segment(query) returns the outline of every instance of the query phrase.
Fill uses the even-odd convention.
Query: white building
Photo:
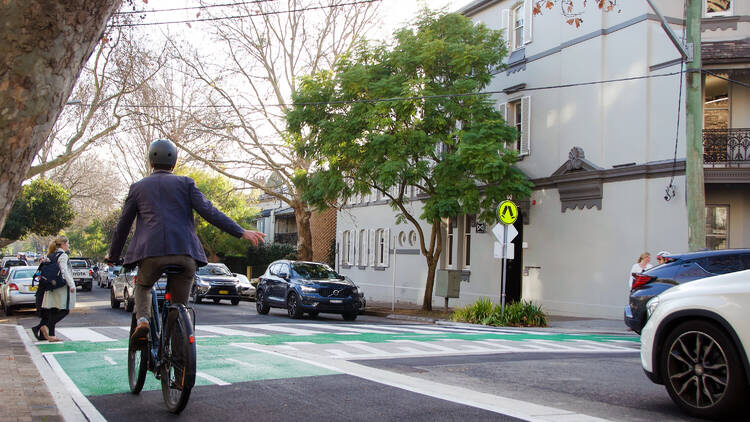
[[[515,258],[508,267],[508,299],[539,302],[547,313],[561,315],[621,318],[627,295],[628,271],[642,251],[687,251],[688,235],[685,195],[685,87],[679,108],[680,57],[645,1],[621,3],[621,10],[603,14],[593,6],[586,9],[581,27],[569,26],[556,8],[532,17],[530,0],[476,0],[461,9],[461,13],[494,29],[506,29],[509,47],[508,68],[497,75],[487,90],[500,92],[495,98],[508,123],[519,128],[522,159],[517,165],[536,186],[529,200],[521,202],[522,215],[517,224]],[[719,75],[705,74],[705,108],[707,243],[711,248],[750,247],[750,199],[743,192],[750,180],[750,128],[750,90],[721,78],[750,82],[750,3],[720,0],[704,4],[703,43],[704,67]],[[386,202],[373,195],[353,201],[336,218],[340,271],[362,285],[369,300],[391,301],[394,289],[396,301],[421,303],[427,267],[411,224],[396,224],[395,214]],[[494,240],[489,227],[478,226],[470,215],[445,224],[443,256],[438,268],[462,270],[461,298],[452,300],[451,305],[469,304],[481,296],[499,300],[501,264],[492,254]],[[662,12],[679,35],[683,28],[683,0],[658,1]],[[676,196],[667,202],[664,192],[673,177]],[[439,305],[443,299],[435,296],[432,303]],[[677,135],[678,109],[681,125]]]

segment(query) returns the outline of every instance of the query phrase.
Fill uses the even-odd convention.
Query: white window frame
[[[388,229],[377,229],[375,237],[375,266],[382,267],[387,266],[388,248]]]
[[[525,43],[524,37],[525,33],[525,3],[523,2],[511,8],[509,25],[511,34],[511,50],[514,51],[524,47]],[[518,17],[520,17],[521,25],[517,27]],[[518,34],[519,28],[521,34],[519,38]]]
[[[457,231],[458,227],[453,227],[453,218],[447,218],[446,253],[446,268],[452,269],[456,269],[456,256],[457,244],[454,229]]]
[[[733,12],[734,4],[736,0],[730,0],[729,10],[722,12],[707,12],[708,6],[708,0],[703,0],[703,15],[706,17],[730,16],[733,16]]]
[[[361,229],[359,232],[358,245],[357,264],[361,266],[366,265],[367,261],[367,230]]]
[[[342,231],[342,245],[341,249],[342,257],[341,262],[345,265],[349,265],[350,238],[350,231]]]
[[[475,215],[466,214],[463,219],[464,223],[463,228],[463,237],[462,258],[463,256],[462,268],[467,270],[470,269],[471,257],[472,221],[476,219]]]

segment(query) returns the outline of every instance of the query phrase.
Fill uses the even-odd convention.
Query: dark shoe
[[[130,338],[131,343],[136,344],[142,344],[147,343],[150,330],[149,323],[147,322],[139,322]]]
[[[32,327],[31,328],[32,332],[37,340],[40,341],[46,340],[41,336],[40,330],[41,326],[34,326]]]

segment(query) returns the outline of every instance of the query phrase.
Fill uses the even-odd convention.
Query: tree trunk
[[[103,33],[108,20],[120,5],[120,0],[23,0],[25,1],[0,1],[0,158],[0,230],[4,225],[5,220],[25,178],[35,154],[42,146],[69,96],[80,73]]]
[[[299,260],[311,261],[313,259],[312,246],[312,238],[310,222],[311,213],[304,204],[296,203],[293,206],[297,228],[298,237],[297,248]]]
[[[425,311],[432,311],[432,299],[434,284],[434,280],[438,262],[438,259],[435,257],[427,257],[426,259],[427,261],[428,271],[425,284],[425,290],[422,308],[421,309]]]
[[[4,238],[0,238],[0,249],[3,248],[4,248],[9,245],[16,241],[17,240],[8,239]]]

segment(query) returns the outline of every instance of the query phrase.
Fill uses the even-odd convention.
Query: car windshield
[[[15,261],[10,261],[6,262],[5,267],[24,266],[28,265],[27,264],[26,262],[17,260],[13,260]]]
[[[230,276],[232,275],[227,268],[222,265],[207,265],[196,270],[198,275],[210,276],[214,275],[225,276]]]
[[[71,264],[72,268],[87,268],[88,266],[89,265],[85,262],[87,261],[77,260],[71,260]]]
[[[35,269],[26,269],[22,270],[18,270],[14,272],[13,279],[17,279],[32,278],[35,272]]]
[[[325,279],[338,278],[338,274],[328,266],[318,264],[302,263],[293,263],[292,268],[294,273],[301,278],[310,280],[317,279]]]

